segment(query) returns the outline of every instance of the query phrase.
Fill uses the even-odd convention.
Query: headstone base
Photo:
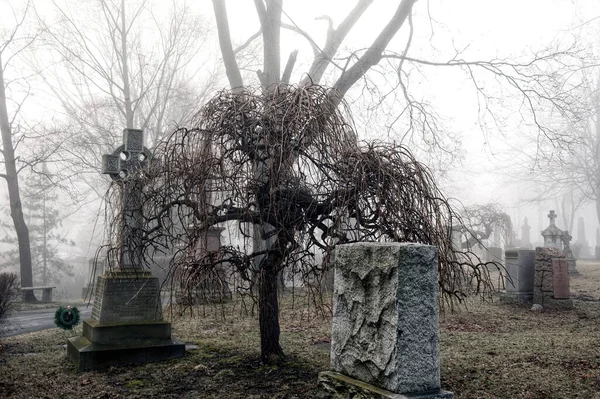
[[[533,301],[533,292],[522,293],[516,292],[508,292],[504,291],[500,293],[500,303],[511,304],[517,304],[530,305]]]
[[[83,321],[83,336],[70,338],[67,343],[67,353],[70,360],[82,371],[103,369],[113,366],[120,366],[132,364],[139,364],[182,357],[185,353],[185,344],[171,338],[171,324],[164,321],[139,323],[112,323],[102,324],[95,320],[89,319]]]
[[[322,399],[344,399],[348,398],[361,399],[454,399],[454,393],[440,389],[435,391],[419,393],[412,393],[408,395],[390,392],[367,383],[347,376],[343,374],[331,371],[319,372],[318,383],[319,390],[317,398]]]
[[[553,297],[551,293],[542,293],[542,300],[540,304],[545,309],[573,309],[573,301],[570,299],[558,299]]]

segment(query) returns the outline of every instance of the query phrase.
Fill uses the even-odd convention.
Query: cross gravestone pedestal
[[[163,320],[158,278],[143,269],[143,227],[142,192],[143,184],[138,174],[150,164],[150,152],[143,144],[143,130],[125,129],[123,133],[124,143],[111,154],[103,155],[103,173],[122,184],[123,196],[122,200],[123,216],[121,237],[122,245],[119,270],[111,270],[97,278],[91,319],[83,320],[83,336],[69,339],[67,347],[68,357],[82,370],[91,370],[130,364],[137,364],[180,357],[185,354],[185,345],[171,338],[171,324]]]

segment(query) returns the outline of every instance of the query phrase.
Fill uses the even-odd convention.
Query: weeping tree
[[[460,220],[441,193],[427,168],[417,161],[404,146],[381,142],[358,142],[351,122],[345,117],[333,90],[316,85],[302,86],[279,85],[269,92],[248,90],[222,91],[198,112],[192,126],[180,128],[158,146],[153,165],[144,175],[143,203],[145,208],[144,239],[146,262],[150,263],[152,255],[169,246],[179,248],[170,267],[192,288],[225,266],[251,284],[257,276],[258,303],[262,360],[268,362],[283,356],[280,339],[277,274],[283,269],[303,265],[306,278],[322,275],[324,265],[313,261],[316,252],[322,251],[327,259],[336,244],[363,241],[407,241],[435,245],[438,249],[441,302],[450,305],[462,300],[470,289],[482,293],[489,287],[489,277],[483,265],[459,261],[451,242],[451,226]],[[196,251],[207,229],[218,224],[235,228],[248,237],[258,231],[269,246],[241,246],[227,245],[214,252]],[[111,227],[118,228],[121,215],[116,212]],[[110,191],[117,200],[118,184]]]
[[[465,208],[463,214],[463,233],[465,240],[462,244],[462,248],[471,248],[475,245],[488,238],[495,232],[499,233],[506,245],[512,245],[513,226],[510,216],[504,212],[499,204],[491,203],[486,204],[471,205]]]

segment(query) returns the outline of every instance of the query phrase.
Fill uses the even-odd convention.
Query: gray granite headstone
[[[501,302],[516,302],[524,304],[532,302],[533,296],[533,284],[535,264],[535,251],[526,249],[511,249],[505,251],[505,267],[507,275],[505,285],[505,290],[500,297]]]
[[[357,243],[337,246],[335,252],[334,302],[331,350],[331,372],[321,373],[319,382],[322,389],[332,394],[324,397],[342,397],[338,385],[355,387],[368,385],[391,394],[417,395],[421,398],[452,398],[454,394],[440,389],[439,327],[438,304],[437,252],[435,247],[426,245],[409,243]]]

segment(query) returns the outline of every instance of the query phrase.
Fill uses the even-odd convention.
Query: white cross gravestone
[[[111,154],[104,154],[102,172],[121,184],[122,191],[122,209],[121,254],[118,267],[97,278],[91,319],[83,320],[83,336],[69,339],[67,347],[68,357],[82,370],[91,370],[129,364],[136,364],[184,356],[186,345],[171,338],[171,324],[163,320],[158,278],[143,269],[143,217],[142,194],[143,184],[139,174],[150,165],[151,155],[149,150],[143,146],[143,130],[125,129],[123,134],[124,144],[120,146]]]

